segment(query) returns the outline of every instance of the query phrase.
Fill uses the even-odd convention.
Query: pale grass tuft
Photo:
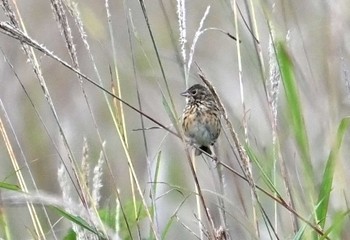
[[[66,170],[63,164],[60,164],[57,175],[60,188],[61,188],[63,200],[61,204],[65,206],[71,206],[75,205],[75,206],[72,210],[72,207],[64,207],[64,208],[68,213],[72,214],[76,214],[81,217],[82,215],[82,206],[80,203],[76,204],[74,200],[72,198],[72,189],[70,179]],[[76,234],[77,239],[83,239],[83,238],[85,234],[83,229],[79,226],[73,223],[72,224],[72,228],[73,230]],[[57,203],[48,201],[50,205],[57,205]]]
[[[61,164],[58,170],[58,180],[62,193],[64,204],[69,206],[76,202],[72,198],[73,192],[69,176],[63,164]],[[82,168],[82,184],[84,184],[84,189],[88,189],[89,170],[90,168],[88,161],[88,146],[86,138],[84,138],[84,143],[82,153],[81,170]],[[76,235],[77,239],[87,239],[85,238],[91,239],[92,235],[86,231],[76,224],[72,222],[72,228]],[[82,217],[83,213],[85,212],[81,203],[77,204],[75,203],[76,207],[74,210],[78,216]],[[67,212],[73,214],[73,209],[69,208],[65,208]]]
[[[205,31],[206,30],[202,30],[203,28],[204,22],[208,15],[210,10],[210,6],[207,6],[206,10],[201,20],[198,28],[195,34],[190,50],[189,59],[187,65],[187,77],[189,74],[192,63],[195,50],[196,44],[199,38]]]
[[[103,185],[102,183],[103,165],[105,162],[103,151],[101,151],[100,154],[97,164],[94,168],[93,171],[92,190],[92,199],[94,203],[96,208],[98,208],[101,197],[101,196],[100,192]],[[102,146],[104,149],[105,143],[105,142],[104,141]]]
[[[115,223],[115,227],[116,233],[119,233],[120,231],[120,221],[119,223],[120,215],[121,205],[119,199],[120,198],[116,198],[116,210]],[[118,195],[120,194],[120,190],[118,189],[117,188]]]
[[[57,176],[58,182],[62,192],[63,201],[68,204],[72,203],[73,201],[71,197],[71,186],[69,177],[63,164],[60,164],[60,165],[58,168]]]
[[[89,153],[88,155],[89,149],[88,144],[86,138],[84,138],[84,143],[82,153],[81,169],[83,189],[88,195],[90,190],[92,192],[91,197],[89,203],[88,214],[85,209],[81,203],[74,205],[78,206],[74,210],[79,217],[82,217],[82,215],[86,215],[86,219],[91,219],[94,225],[98,225],[101,223],[97,216],[95,216],[96,212],[95,209],[98,209],[101,196],[100,191],[103,185],[102,186],[101,180],[103,172],[102,171],[104,162],[103,151],[101,151],[97,164],[93,170],[93,174],[92,185],[93,186],[89,187],[90,172]],[[73,194],[70,179],[62,163],[58,170],[58,180],[60,187],[62,191],[63,201],[66,205],[71,205],[76,201],[71,197]],[[94,234],[87,231],[80,226],[76,224],[72,223],[72,227],[73,231],[77,234],[77,239],[98,239]],[[68,208],[66,212],[73,213],[72,209]],[[105,143],[103,143],[104,148]]]
[[[94,71],[98,80],[100,85],[103,86],[102,78],[101,77],[99,72],[93,55],[91,52],[90,45],[88,41],[87,36],[82,19],[81,19],[79,10],[78,9],[77,3],[69,1],[65,1],[65,3],[68,8],[68,10],[73,17],[77,27],[80,34],[81,39],[84,45],[93,66]]]
[[[271,124],[272,130],[272,134],[273,156],[273,181],[276,185],[277,164],[278,160],[277,133],[277,110],[278,100],[279,86],[281,78],[279,67],[277,62],[273,39],[273,35],[274,31],[271,28],[271,33],[269,39],[268,53],[269,59],[269,77],[266,83],[267,85],[267,95],[271,110],[272,116]],[[278,229],[278,212],[277,208],[278,206],[276,202],[274,204],[274,215],[275,223],[274,225],[275,229]]]
[[[349,71],[345,62],[345,61],[344,57],[341,57],[341,64],[342,62],[341,68],[343,73],[342,75],[345,82],[345,84],[347,91],[348,96],[348,100],[350,100],[350,84],[349,75]]]
[[[86,138],[83,139],[84,143],[82,153],[81,169],[82,175],[82,181],[83,185],[89,188],[89,181],[90,165],[88,159],[89,161],[89,149],[88,144]]]
[[[277,106],[278,100],[279,86],[281,78],[278,63],[277,63],[275,51],[272,38],[271,36],[269,39],[269,48],[268,46],[269,54],[269,81],[267,82],[268,88],[268,95],[270,103],[272,108],[273,118],[273,122],[277,124]],[[275,143],[275,139],[274,138],[273,143],[274,144]]]
[[[185,74],[186,72],[186,63],[187,59],[186,46],[187,41],[186,30],[186,17],[185,0],[177,0],[177,11],[179,28],[180,36],[179,38],[181,50],[181,55],[183,60],[184,68]],[[186,77],[186,84],[187,82],[187,75]]]
[[[13,207],[26,205],[27,203],[44,205],[58,208],[63,209],[70,214],[77,216],[83,219],[90,219],[94,222],[100,222],[99,217],[94,214],[90,211],[86,211],[81,204],[74,201],[69,197],[67,202],[67,196],[59,197],[59,196],[40,191],[36,191],[35,193],[13,192],[6,192],[2,193],[2,203],[5,205],[11,206]],[[98,239],[98,236],[92,233],[85,230],[83,231],[81,227],[73,223],[73,229],[77,234],[77,239],[83,239],[81,240],[90,239]],[[121,239],[118,234],[105,226],[104,227],[108,235],[108,239],[112,239],[114,240]],[[65,168],[60,166],[59,169],[59,175],[64,176]],[[74,225],[81,230],[77,232],[75,229]],[[69,184],[64,187],[69,189]]]
[[[75,67],[78,68],[78,62],[77,53],[75,45],[73,41],[72,31],[69,25],[66,13],[62,4],[62,1],[55,0],[51,0],[51,5],[52,11],[54,14],[55,20],[57,21],[60,32],[61,30],[61,35],[64,37],[66,45],[69,51],[70,56],[73,62]],[[79,80],[82,81],[82,79]]]
[[[72,214],[76,215],[80,214],[81,217],[87,217],[87,215],[81,214],[81,209],[80,205],[78,205],[73,201],[69,202],[63,197],[51,194],[46,193],[42,191],[32,192],[34,193],[14,192],[6,192],[2,193],[2,200],[4,204],[11,206],[19,206],[24,205],[28,202],[31,202],[33,204],[42,204],[56,207],[64,209],[68,212]],[[59,171],[64,170],[65,172],[64,168],[59,168]]]
[[[64,3],[67,8],[67,9],[69,12],[74,18],[74,20],[78,28],[80,35],[81,38],[85,46],[89,53],[90,53],[90,47],[87,41],[87,35],[84,29],[84,25],[81,19],[79,10],[78,9],[78,5],[76,2],[68,1],[64,1]]]

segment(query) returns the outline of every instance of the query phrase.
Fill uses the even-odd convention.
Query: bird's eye
[[[193,95],[196,95],[197,94],[197,90],[195,89],[191,91],[192,96]]]

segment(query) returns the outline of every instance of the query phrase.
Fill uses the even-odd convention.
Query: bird
[[[203,151],[212,156],[212,152],[210,148],[216,141],[220,134],[221,129],[220,116],[220,111],[218,107],[214,97],[207,87],[200,84],[195,84],[189,88],[185,91],[180,94],[186,98],[186,104],[182,116],[182,127],[185,138],[187,143],[192,146],[195,146],[195,156],[200,155]]]

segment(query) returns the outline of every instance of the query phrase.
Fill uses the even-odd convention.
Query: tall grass
[[[347,33],[338,34],[334,24],[346,22],[348,2],[344,1],[318,7],[312,3],[294,2],[259,3],[251,1],[142,1],[60,1],[21,2],[1,0],[2,12],[0,26],[1,69],[0,108],[1,155],[0,182],[0,239],[349,239],[349,195],[346,184],[349,180],[348,145],[349,118],[347,114],[349,94]],[[213,94],[222,113],[222,133],[215,148],[215,156],[194,157],[194,148],[187,146],[181,129],[180,118],[185,100],[178,94],[196,82],[206,85]]]

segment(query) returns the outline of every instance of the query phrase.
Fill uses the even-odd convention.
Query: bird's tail
[[[202,146],[199,147],[202,151],[201,151],[198,149],[195,150],[195,155],[197,156],[201,154],[202,152],[203,151],[207,153],[210,155],[212,155],[212,153],[209,147],[207,146],[202,145]]]

